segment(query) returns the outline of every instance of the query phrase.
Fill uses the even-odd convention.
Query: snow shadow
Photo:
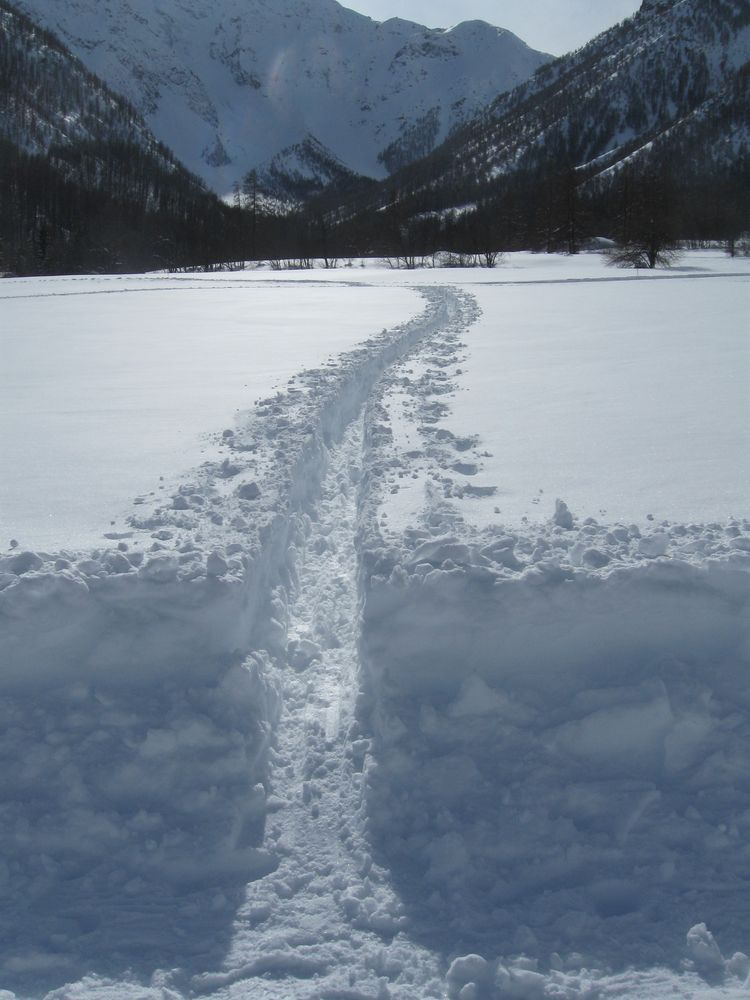
[[[446,290],[428,290],[426,311],[393,331],[386,330],[327,366],[303,372],[285,392],[263,401],[223,436],[226,459],[202,466],[170,497],[157,498],[130,518],[128,538],[108,537],[113,546],[82,554],[13,551],[0,559],[0,876],[5,904],[0,915],[0,984],[30,993],[89,972],[114,975],[180,966],[187,973],[222,965],[243,886],[277,869],[277,857],[263,847],[272,735],[280,717],[280,698],[267,655],[257,649],[283,650],[285,606],[274,596],[276,583],[293,581],[303,538],[299,515],[317,494],[326,471],[329,444],[338,440],[383,371],[447,318],[455,298]]]
[[[142,664],[138,682],[63,670],[59,681],[42,690],[6,689],[0,702],[0,794],[3,906],[0,915],[0,979],[4,987],[23,990],[50,988],[87,973],[121,975],[128,970],[147,977],[158,968],[205,968],[212,957],[222,958],[246,883],[275,869],[276,857],[261,848],[265,819],[265,756],[277,700],[253,657],[244,661],[215,663],[201,678],[193,674],[165,676],[163,663]]]
[[[39,996],[94,974],[105,979],[150,982],[157,970],[178,968],[185,980],[203,969],[220,965],[227,951],[236,913],[244,899],[244,888],[221,886],[198,893],[153,886],[137,889],[119,885],[104,872],[105,884],[98,890],[82,884],[83,879],[70,879],[56,893],[35,895],[26,909],[13,905],[13,927],[3,926],[3,942],[0,952],[0,966],[3,988],[16,991],[19,996]]]
[[[500,579],[453,542],[447,562],[434,553],[417,573],[418,555],[387,573],[381,563],[366,585],[362,643],[366,720],[373,738],[373,755],[366,772],[368,821],[375,851],[390,870],[410,917],[413,937],[450,957],[471,951],[488,958],[526,954],[548,968],[681,966],[688,930],[705,922],[727,955],[750,941],[750,853],[750,691],[747,614],[749,577],[739,566],[654,563],[605,575],[561,573],[539,566],[524,578]]]

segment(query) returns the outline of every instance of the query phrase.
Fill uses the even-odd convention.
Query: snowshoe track
[[[296,514],[294,571],[273,591],[273,606],[286,608],[286,641],[281,648],[277,638],[272,673],[282,695],[283,709],[276,734],[265,846],[280,859],[276,872],[249,884],[224,971],[194,976],[189,987],[197,995],[221,993],[239,983],[252,980],[253,997],[287,1000],[291,995],[334,1000],[411,1000],[416,995],[440,995],[442,978],[437,956],[408,940],[408,920],[385,871],[374,862],[368,845],[363,773],[371,744],[357,722],[359,611],[357,537],[362,510],[362,471],[367,444],[364,409],[377,380],[366,380],[356,415],[348,423],[339,442],[329,437],[320,459],[326,471],[318,497],[305,513]],[[437,303],[441,322],[431,322],[408,346],[418,349],[424,336],[439,336],[443,326],[462,326],[473,313],[467,298],[442,289],[429,291],[433,312]]]

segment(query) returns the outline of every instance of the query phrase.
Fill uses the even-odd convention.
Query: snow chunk
[[[24,551],[7,560],[7,566],[11,573],[20,576],[24,574],[36,571],[43,567],[44,561],[36,553],[29,551]]]
[[[170,553],[152,557],[139,571],[139,576],[145,579],[158,583],[168,583],[176,579],[179,567],[179,559],[174,555]]]
[[[261,492],[258,484],[254,482],[250,482],[241,485],[236,492],[237,496],[241,499],[251,501],[259,498]]]
[[[488,986],[491,980],[491,967],[485,958],[475,954],[470,954],[456,959],[451,963],[446,977],[449,985],[449,997],[454,998],[462,997],[464,987],[470,984],[474,984],[478,986]]]
[[[448,714],[453,718],[460,718],[485,715],[502,714],[508,709],[508,699],[504,695],[489,688],[482,678],[475,674],[464,682],[459,697],[450,705]]]
[[[227,561],[220,553],[213,551],[208,556],[206,564],[206,571],[208,576],[213,577],[219,577],[225,575],[228,571],[229,567]]]
[[[705,923],[695,924],[687,933],[687,946],[688,952],[697,970],[704,975],[714,976],[724,972],[724,960],[718,945],[713,935],[708,929]]]
[[[553,519],[554,524],[565,530],[572,530],[574,526],[573,517],[565,502],[557,498],[555,506],[555,513]]]
[[[657,558],[666,555],[669,547],[669,536],[664,532],[660,532],[649,536],[645,536],[638,541],[638,552],[646,558]]]

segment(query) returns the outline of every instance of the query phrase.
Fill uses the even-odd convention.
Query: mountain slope
[[[0,270],[29,273],[87,270],[115,270],[191,262],[197,259],[217,259],[226,240],[230,211],[156,139],[135,109],[83,66],[52,33],[40,28],[5,0],[0,0]]]
[[[528,78],[548,57],[533,50],[509,32],[478,22],[464,23],[449,31],[433,30],[396,18],[380,24],[328,0],[223,0],[209,6],[197,0],[164,0],[159,4],[134,6],[126,0],[21,0],[22,9],[61,36],[86,65],[133,102],[155,132],[192,169],[220,193],[227,193],[250,169],[267,163],[281,152],[312,137],[348,170],[375,178],[429,150],[500,93]]]
[[[268,162],[258,174],[258,183],[264,192],[281,200],[303,203],[308,199],[326,190],[333,195],[338,191],[344,191],[361,180],[360,176],[347,169],[342,162],[312,136],[306,136],[302,141],[280,152]]]
[[[523,144],[532,149],[560,149],[580,167],[607,155],[611,163],[632,153],[680,124],[716,98],[750,59],[750,4],[745,0],[646,0],[639,14],[599,37],[579,52],[542,69],[531,85],[495,102],[490,112],[494,121],[485,132],[479,148],[485,148],[491,171],[507,169]],[[520,142],[513,126],[521,127]]]
[[[750,122],[748,118],[748,61],[750,57],[750,4],[745,0],[646,0],[638,13],[574,53],[541,67],[531,80],[499,98],[483,113],[423,161],[406,168],[390,182],[400,190],[402,203],[411,198],[412,210],[424,212],[471,205],[492,197],[521,176],[559,174],[566,169],[576,171],[576,184],[616,172],[621,164],[637,165],[651,158],[671,159],[683,174],[688,170],[731,169],[750,149]],[[392,188],[382,188],[380,204],[387,203]]]
[[[104,85],[77,60],[54,35],[35,24],[12,5],[0,0],[0,134],[29,153],[47,153],[54,143],[122,141],[134,143],[150,150],[166,164],[172,158],[158,143],[132,105]]]

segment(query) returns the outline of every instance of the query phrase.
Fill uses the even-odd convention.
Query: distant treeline
[[[392,188],[386,207],[354,211],[321,202],[285,217],[266,216],[248,206],[229,206],[201,188],[189,174],[155,165],[140,147],[112,144],[105,148],[64,147],[45,156],[24,153],[5,140],[0,140],[0,271],[21,275],[226,267],[245,260],[292,261],[303,267],[320,258],[331,264],[345,257],[388,257],[411,267],[437,251],[492,260],[497,252],[523,250],[578,252],[592,237],[609,236],[623,243],[645,237],[670,245],[682,241],[723,241],[731,248],[750,227],[750,162],[746,156],[709,173],[662,161],[622,167],[612,176],[589,179],[573,168],[551,164],[532,173],[516,173],[477,205],[463,212],[420,211],[414,200]]]
[[[486,256],[489,252],[522,250],[575,253],[593,238],[606,236],[623,243],[658,228],[665,243],[721,241],[732,247],[741,236],[750,233],[750,158],[743,154],[732,163],[701,170],[687,164],[656,158],[622,166],[606,177],[588,177],[585,171],[552,162],[527,172],[519,171],[501,181],[479,201],[460,210],[443,211],[393,187],[388,204],[354,213],[350,218],[340,212],[341,219],[327,243],[336,242],[350,255],[398,256],[411,259],[442,250],[461,255]]]
[[[399,187],[403,174],[381,184],[365,183],[345,198],[325,194],[285,217],[265,214],[248,186],[232,205],[225,204],[162,151],[159,156],[132,141],[76,142],[54,146],[44,155],[24,152],[7,140],[0,140],[0,271],[18,274],[108,272],[224,266],[245,260],[292,261],[302,267],[319,258],[331,263],[344,258],[373,256],[397,259],[408,267],[439,250],[491,260],[494,253],[521,249],[576,252],[593,237],[608,236],[622,243],[640,239],[670,246],[680,241],[724,241],[731,250],[750,229],[750,156],[741,150],[732,158],[714,155],[726,147],[720,138],[725,124],[717,118],[665,146],[601,172],[573,166],[563,148],[534,154],[517,170],[478,191],[452,191],[448,202],[462,209],[444,209],[427,184]]]

